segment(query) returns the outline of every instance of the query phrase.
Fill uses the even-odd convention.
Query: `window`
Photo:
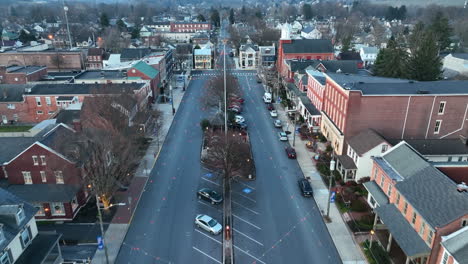
[[[463,227],[467,226],[468,224],[468,219],[463,219],[461,225]]]
[[[443,115],[444,113],[446,103],[447,102],[444,101],[440,102],[438,113],[439,115]]]
[[[32,156],[33,162],[34,165],[38,165],[39,164],[38,161],[38,157],[36,156]]]
[[[397,193],[396,203],[397,207],[398,207],[400,200],[400,195],[401,194]]]
[[[376,167],[375,166],[374,173],[374,177],[372,178],[377,179],[378,172],[378,168]]]
[[[431,245],[434,233],[432,230],[429,230],[429,231],[426,241],[429,245]]]
[[[40,156],[41,161],[41,165],[46,165],[46,157],[43,155]]]
[[[30,232],[31,232],[29,227],[26,227],[20,234],[20,238],[21,244],[23,249],[27,247],[30,244],[31,240],[31,236]]]
[[[7,104],[7,108],[10,109],[15,109],[15,104]]]
[[[7,249],[9,250],[0,254],[0,264],[11,264],[11,262],[9,254],[10,249]]]
[[[20,223],[25,219],[25,214],[23,208],[20,207],[17,213],[16,214],[19,224]]]
[[[383,144],[382,147],[381,153],[382,152],[383,154],[386,150],[387,152],[388,146],[387,144]]]
[[[54,174],[55,172],[56,183],[59,184],[64,184],[64,180],[62,171],[55,171]]]
[[[18,120],[18,114],[13,114],[13,118],[16,123]]]
[[[412,225],[414,226],[416,222],[417,218],[417,216],[416,212],[413,212],[412,221]]]
[[[41,110],[37,111],[37,114],[43,114],[43,111],[39,111]]]
[[[406,215],[408,207],[408,203],[406,202],[404,203],[403,214]]]
[[[383,174],[381,174],[380,186],[383,188],[384,185],[384,181],[385,179]]]
[[[38,213],[37,211],[36,216],[45,216],[45,213],[44,208],[42,203],[35,203],[34,206],[38,209]]]
[[[391,197],[392,191],[392,184],[389,184],[389,185],[387,193],[388,197]]]
[[[425,229],[425,222],[422,222],[419,230],[419,235],[423,236]]]
[[[448,262],[448,254],[444,249],[443,259],[442,257],[441,264],[447,264]]]
[[[41,98],[39,97],[35,97],[35,98],[37,105],[37,106],[41,106]]]
[[[439,134],[442,121],[443,120],[436,120],[434,131],[434,134]]]
[[[53,115],[54,113],[54,111],[48,111],[48,115]]]
[[[43,183],[47,182],[46,174],[45,171],[40,171],[41,180]]]
[[[31,172],[27,171],[24,171],[22,172],[25,184],[30,184],[34,183],[32,181]]]
[[[46,103],[49,107],[51,104],[51,98],[49,97],[45,97]]]
[[[64,206],[63,203],[51,203],[51,211],[52,215],[57,216],[64,216],[65,214]]]

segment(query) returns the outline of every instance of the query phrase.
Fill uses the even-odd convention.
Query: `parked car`
[[[275,120],[274,121],[274,126],[277,128],[281,128],[282,126],[281,120],[277,119]]]
[[[234,55],[234,53],[233,52],[229,52],[229,57],[233,57]]]
[[[230,107],[229,106],[228,111],[231,111],[235,113],[236,114],[240,114],[241,112],[241,110],[239,108],[235,107]]]
[[[297,156],[296,155],[295,149],[291,147],[290,148],[289,146],[285,148],[285,151],[288,157],[288,158],[292,159],[296,159]]]
[[[208,188],[201,188],[197,193],[197,195],[198,199],[202,199],[208,201],[212,204],[217,204],[221,203],[223,199],[221,194],[220,194],[213,190]]]
[[[274,110],[270,111],[271,118],[272,117],[278,117],[278,115],[277,110]]]
[[[245,122],[245,118],[244,117],[240,115],[236,115],[235,118],[235,122],[238,123],[243,123]]]
[[[195,225],[199,228],[203,229],[208,232],[209,232],[214,235],[221,233],[222,229],[222,225],[217,222],[216,220],[211,217],[207,215],[201,214],[200,214],[196,216],[195,221]]]
[[[262,83],[262,82],[261,78],[257,76],[256,79],[257,84],[258,83]]]
[[[267,103],[266,106],[267,106],[267,110],[270,111],[275,110],[274,107],[275,106],[271,103]]]
[[[232,123],[228,124],[229,127],[234,129],[245,130],[247,129],[247,124],[244,122],[240,122],[242,123]]]
[[[307,197],[311,197],[313,195],[313,191],[309,181],[306,179],[301,179],[298,181],[299,187],[303,196]]]
[[[278,136],[280,141],[287,141],[288,139],[287,134],[284,132],[278,132]]]

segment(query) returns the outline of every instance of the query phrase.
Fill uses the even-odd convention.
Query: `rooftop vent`
[[[417,94],[429,94],[430,92],[426,90],[419,90],[418,89]]]
[[[457,191],[460,192],[468,192],[468,187],[465,182],[461,182],[463,183],[457,185]]]
[[[364,82],[362,81],[357,82],[360,84],[364,84]]]

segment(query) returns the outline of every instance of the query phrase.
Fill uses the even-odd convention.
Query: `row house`
[[[436,264],[448,262],[449,255],[458,256],[458,250],[452,247],[448,240],[460,230],[468,225],[468,197],[467,186],[453,181],[429,163],[415,150],[403,141],[402,141],[381,156],[373,158],[373,166],[370,181],[363,184],[368,191],[368,203],[375,211],[374,230],[380,244],[389,252],[403,252],[405,258],[398,263]],[[458,244],[459,248],[467,248],[468,240],[462,240]],[[458,263],[466,263],[466,259]]]
[[[4,66],[0,66],[0,84],[24,84],[41,80],[45,76],[47,76],[47,67],[43,66],[10,66],[8,67]]]
[[[426,139],[459,138],[459,136],[468,134],[467,114],[468,104],[468,81],[449,81],[419,82],[397,79],[329,73],[323,73],[326,77],[326,83],[323,98],[321,128],[322,133],[329,139],[335,152],[339,155],[346,151],[345,141],[351,138],[367,128],[373,129],[386,138],[401,139]]]
[[[269,68],[274,66],[276,61],[276,48],[274,44],[270,46],[259,46],[259,62],[258,62],[260,66]]]
[[[144,25],[147,27],[153,29],[157,32],[170,32],[171,30],[171,23],[168,21],[164,21],[160,22],[154,22]]]
[[[209,31],[213,28],[212,27],[211,23],[207,22],[171,22],[170,25],[170,31],[173,32],[192,32],[190,33],[196,32]]]
[[[66,220],[72,220],[83,205],[87,202],[88,196],[84,186],[82,172],[72,157],[65,155],[60,147],[67,138],[71,138],[76,131],[64,124],[55,124],[51,121],[45,121],[46,125],[42,131],[31,137],[0,137],[0,163],[2,167],[1,176],[5,179],[8,185],[6,189],[22,199],[33,204],[39,209],[36,214],[36,219],[61,221]]]
[[[62,83],[27,85],[20,85],[14,88],[8,87],[9,95],[4,99],[0,99],[0,116],[5,116],[4,120],[12,120],[23,123],[37,123],[51,118],[61,110],[73,104],[82,103],[85,97],[101,94],[118,94],[124,91],[128,91],[133,93],[141,107],[146,106],[151,95],[151,89],[150,84],[146,81],[139,81],[140,77],[135,77],[136,79],[130,83],[86,83],[60,84]],[[0,90],[6,90],[3,86],[0,86]]]
[[[39,232],[34,217],[38,209],[31,204],[26,202],[22,199],[7,191],[0,188],[0,263],[5,264],[16,263],[58,264],[63,262],[59,241],[62,236],[59,234]]]

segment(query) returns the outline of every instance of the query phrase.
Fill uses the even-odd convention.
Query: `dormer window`
[[[24,211],[22,207],[19,207],[17,212],[16,215],[19,225],[25,218],[25,214]]]
[[[0,243],[4,241],[5,238],[3,228],[3,224],[0,224]]]

